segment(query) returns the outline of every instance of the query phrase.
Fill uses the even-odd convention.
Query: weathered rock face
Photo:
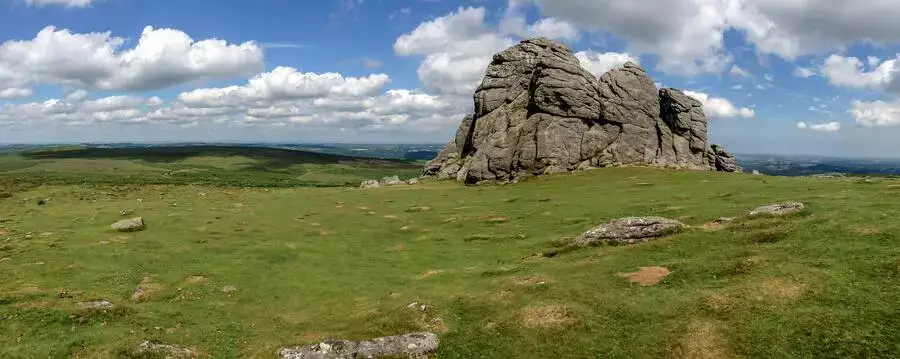
[[[700,102],[674,89],[658,90],[653,81],[640,66],[629,62],[622,68],[607,72],[599,80],[580,65],[579,61],[567,47],[546,39],[539,38],[526,40],[495,55],[485,74],[485,78],[474,94],[474,114],[466,117],[460,125],[455,136],[439,155],[426,166],[425,175],[474,183],[487,180],[509,180],[524,177],[598,167],[629,165],[641,165],[704,170],[716,168],[708,154],[712,152],[707,143],[707,120]]]
[[[738,165],[733,155],[726,150],[723,146],[713,144],[707,154],[707,156],[711,167],[718,171],[725,172],[739,173],[743,172],[743,168]]]

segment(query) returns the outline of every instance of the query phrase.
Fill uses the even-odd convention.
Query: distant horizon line
[[[161,141],[157,142],[151,141],[121,141],[115,142],[88,141],[84,142],[44,142],[26,143],[0,142],[0,148],[4,147],[19,146],[57,146],[96,145],[187,145],[261,145],[265,146],[282,145],[342,145],[347,146],[351,145],[372,146],[396,145],[413,146],[445,146],[446,142],[420,143],[401,143],[379,142],[365,143],[367,142],[276,142],[254,141],[218,141],[214,142],[194,141],[185,141],[173,142]],[[818,157],[824,159],[856,159],[879,160],[900,160],[900,156],[894,157],[874,157],[846,155],[847,156],[794,153],[764,153],[732,152],[736,156],[778,156],[783,157],[787,156],[802,157]]]

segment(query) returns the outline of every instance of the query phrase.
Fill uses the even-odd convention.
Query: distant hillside
[[[172,184],[194,183],[247,186],[338,186],[357,185],[363,180],[397,175],[403,178],[417,177],[421,171],[421,164],[404,160],[368,158],[293,150],[292,149],[243,146],[204,145],[181,145],[177,146],[133,146],[125,147],[73,146],[35,149],[0,155],[0,175],[3,179],[47,183],[93,182],[109,183]]]

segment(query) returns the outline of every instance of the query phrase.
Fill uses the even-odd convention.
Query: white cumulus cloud
[[[8,99],[29,97],[33,95],[33,90],[29,88],[9,88],[0,90],[0,99]]]
[[[51,5],[62,6],[70,8],[82,8],[89,7],[93,3],[99,0],[24,0],[27,5],[34,6],[47,6]]]
[[[599,78],[603,74],[609,70],[622,67],[627,62],[639,63],[638,59],[626,53],[607,52],[603,53],[596,52],[592,50],[587,50],[575,53],[582,67],[583,67]]]
[[[868,102],[858,100],[853,103],[849,112],[854,118],[857,124],[868,127],[877,126],[892,126],[900,124],[900,100],[890,101],[891,102],[881,100]]]
[[[738,108],[725,98],[713,97],[705,93],[692,91],[684,91],[685,94],[698,100],[703,104],[704,111],[709,118],[732,118],[736,117],[747,118],[751,118],[755,116],[755,112],[752,108],[744,107]]]
[[[856,57],[846,57],[839,55],[831,55],[825,61],[820,70],[824,77],[833,85],[861,89],[872,89],[876,90],[900,92],[900,81],[898,81],[898,73],[899,69],[898,62],[900,55],[896,58],[881,62],[870,61],[866,62]]]
[[[841,129],[841,122],[834,122],[814,124],[808,124],[805,122],[797,122],[797,128],[802,129],[807,129],[815,131],[824,132],[835,132]]]
[[[263,68],[263,51],[254,43],[230,44],[222,40],[212,39],[196,41],[181,30],[149,27],[144,29],[134,48],[124,49],[125,39],[113,36],[110,32],[79,34],[49,26],[42,30],[31,40],[10,40],[0,44],[0,80],[10,88],[28,84],[51,84],[110,90],[145,90],[158,89],[199,80],[226,79],[257,72]]]
[[[627,42],[629,52],[640,55],[653,54],[661,56],[658,69],[669,73],[692,74],[700,72],[717,72],[727,68],[732,56],[725,47],[724,34],[730,30],[738,30],[759,53],[775,55],[790,61],[802,56],[842,49],[856,43],[892,44],[900,42],[900,22],[895,21],[896,10],[900,8],[900,0],[888,0],[857,2],[838,0],[803,1],[799,0],[661,0],[626,1],[606,0],[534,0],[544,15],[568,22],[581,29],[602,31]]]

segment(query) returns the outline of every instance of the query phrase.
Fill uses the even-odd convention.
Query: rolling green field
[[[604,169],[539,178],[513,185],[467,187],[449,182],[361,190],[347,187],[314,188],[272,180],[265,168],[245,175],[248,165],[240,156],[222,160],[221,154],[161,161],[112,156],[16,156],[0,164],[0,358],[125,358],[144,339],[189,347],[208,358],[275,358],[277,348],[316,342],[328,337],[358,339],[423,330],[440,333],[439,358],[883,358],[900,357],[900,262],[898,241],[900,181],[889,179],[771,177],[631,168]],[[635,215],[657,215],[678,219],[691,226],[684,232],[646,244],[627,247],[591,247],[544,257],[590,227],[610,219]],[[790,200],[803,201],[808,209],[787,217],[739,218],[725,227],[708,225],[719,216],[739,217],[757,206]],[[198,173],[192,180],[152,183],[179,166],[231,173],[228,181],[216,182]],[[635,285],[621,275],[655,265],[672,271],[657,285]],[[123,234],[108,229],[124,212],[147,220],[146,231]],[[146,181],[109,181],[111,160],[120,171],[155,179]],[[113,309],[79,309],[78,302],[103,299],[114,303]],[[313,172],[330,178],[329,164],[292,164],[283,168],[319,168]],[[366,168],[345,178],[375,178],[379,169]],[[259,175],[257,185],[232,186],[231,179],[251,182]],[[130,298],[138,285],[145,289],[139,301]],[[17,185],[20,176],[34,176],[27,186]],[[63,180],[38,183],[33,178]]]
[[[238,187],[326,187],[356,185],[365,180],[397,175],[404,179],[421,175],[423,164],[409,161],[361,158],[273,148],[226,146],[171,146],[173,147],[93,148],[75,147],[50,149],[20,153],[0,154],[0,174],[5,182],[52,184],[149,184],[210,185]]]

